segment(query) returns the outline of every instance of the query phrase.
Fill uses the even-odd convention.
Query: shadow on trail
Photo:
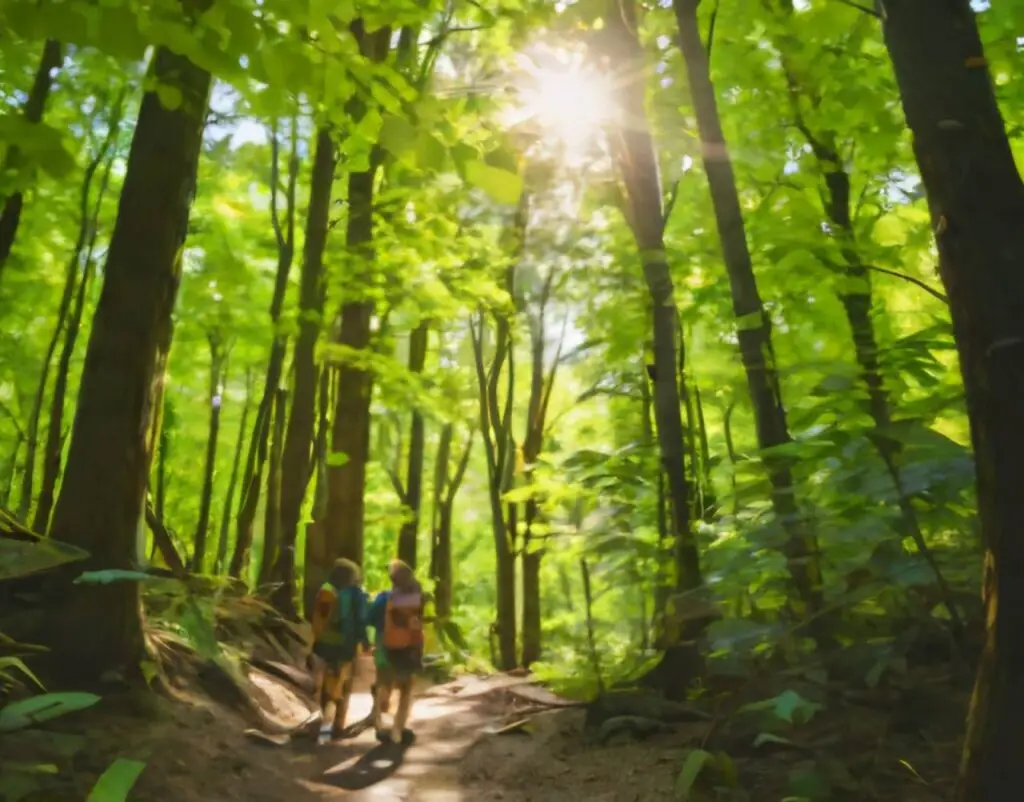
[[[407,747],[389,742],[377,745],[351,764],[328,770],[320,781],[328,785],[350,791],[361,790],[387,779],[402,765]]]

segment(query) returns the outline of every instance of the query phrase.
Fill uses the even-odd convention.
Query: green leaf
[[[736,320],[737,331],[749,331],[759,329],[763,324],[764,318],[764,314],[762,310],[758,310],[740,317]]]
[[[17,731],[94,705],[100,701],[100,697],[93,694],[78,692],[67,692],[65,693],[49,693],[14,702],[0,709],[0,733]]]
[[[20,672],[30,679],[41,689],[46,690],[43,684],[21,659],[11,656],[6,657],[0,657],[0,676],[6,669],[14,669]]]
[[[701,772],[708,763],[713,760],[713,755],[705,750],[699,749],[693,749],[687,756],[674,787],[674,793],[678,802],[687,802],[691,799],[691,795],[695,784]]]
[[[743,711],[771,711],[773,715],[782,720],[792,724],[807,723],[817,712],[823,709],[821,705],[805,699],[794,691],[788,689],[775,697],[746,705],[739,709]]]
[[[416,148],[418,136],[416,129],[404,117],[397,115],[389,115],[383,119],[379,135],[379,144],[398,159]]]
[[[146,766],[144,762],[122,758],[118,758],[106,769],[90,792],[86,802],[125,802],[131,789]]]
[[[89,556],[87,552],[75,546],[51,539],[23,540],[0,536],[0,581],[25,577],[51,570],[59,566],[83,560]]]
[[[155,88],[156,94],[162,106],[171,112],[177,110],[182,107],[183,99],[182,91],[177,87],[169,84],[158,84]]]
[[[766,744],[771,743],[788,746],[797,746],[794,742],[789,739],[767,732],[761,732],[754,738],[753,745],[756,749]]]
[[[470,184],[482,190],[498,202],[509,205],[514,205],[518,203],[523,191],[523,182],[520,176],[505,170],[488,165],[481,161],[470,161],[465,164],[465,180]]]
[[[349,459],[348,455],[344,452],[330,452],[327,456],[325,462],[328,467],[340,467],[348,463]]]
[[[447,150],[444,145],[428,132],[421,132],[418,138],[416,154],[417,165],[423,170],[439,170],[443,168],[447,157]]]
[[[142,571],[121,569],[105,569],[101,570],[84,572],[74,580],[74,584],[89,584],[94,585],[125,581],[152,581],[157,578]]]
[[[11,771],[32,774],[44,774],[55,775],[59,773],[59,768],[54,764],[46,764],[28,763],[13,761],[5,761],[0,764],[4,772]]]

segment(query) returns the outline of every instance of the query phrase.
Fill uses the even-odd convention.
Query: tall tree
[[[348,212],[346,234],[346,247],[352,261],[353,299],[343,303],[338,340],[346,354],[340,367],[331,438],[331,456],[328,460],[327,485],[328,493],[325,535],[329,556],[345,557],[362,564],[363,554],[366,466],[369,456],[370,432],[370,412],[373,378],[371,370],[361,362],[359,353],[370,349],[375,305],[366,287],[371,279],[375,259],[374,236],[374,206],[375,188],[381,157],[379,147],[371,146],[366,168],[350,171],[348,178]],[[361,18],[352,22],[352,31],[363,56],[373,63],[384,63],[390,50],[391,28],[386,26],[370,32]],[[352,119],[361,120],[368,106],[357,96],[349,106]]]
[[[315,351],[322,324],[325,299],[323,262],[329,227],[331,198],[336,161],[336,152],[330,129],[324,122],[316,131],[299,291],[299,331],[294,344],[291,412],[288,420],[282,457],[281,513],[282,527],[282,559],[294,563],[294,551],[303,503],[310,476],[311,455],[316,415],[315,407],[317,378]],[[307,556],[304,564],[306,597],[309,603],[328,574],[329,560],[322,530],[307,531]]]
[[[107,172],[99,169],[109,161],[109,156],[118,136],[121,117],[127,92],[123,90],[111,102],[107,119],[103,121],[106,131],[101,141],[96,143],[85,169],[80,193],[78,234],[66,267],[63,287],[57,311],[56,324],[45,351],[26,429],[26,452],[18,511],[19,518],[26,521],[34,496],[34,483],[40,424],[54,355],[71,312],[83,256],[90,241],[90,229],[95,226],[99,206],[93,214],[93,185],[98,176],[102,184]],[[99,197],[102,202],[103,191]]]
[[[964,634],[959,612],[951,600],[951,591],[927,543],[901,468],[904,443],[891,434],[894,404],[883,374],[880,349],[874,318],[875,304],[870,267],[862,255],[855,228],[852,206],[850,169],[840,151],[840,132],[810,123],[806,109],[813,112],[823,99],[811,76],[801,73],[791,53],[801,47],[801,41],[790,28],[794,13],[792,0],[778,0],[781,32],[777,43],[795,125],[811,151],[823,184],[822,207],[829,234],[838,246],[841,262],[837,265],[825,254],[820,258],[845,276],[838,293],[852,336],[853,350],[867,398],[866,409],[874,427],[872,441],[892,481],[900,514],[900,535],[911,539],[936,576],[954,632],[961,643]]]
[[[209,422],[207,434],[207,444],[200,501],[199,514],[193,541],[194,545],[190,568],[193,573],[203,573],[206,560],[206,547],[209,528],[216,468],[216,460],[223,400],[223,393],[227,364],[227,351],[222,332],[218,329],[214,329],[207,333],[210,361],[208,401],[209,413]]]
[[[25,121],[31,124],[37,124],[42,121],[46,103],[49,97],[55,76],[64,59],[62,43],[54,39],[49,39],[44,43],[40,61],[33,83],[22,109],[22,114]],[[0,213],[0,279],[15,242],[24,203],[24,196],[21,190],[17,189],[5,198]],[[18,170],[23,167],[24,157],[19,147],[15,145],[7,149],[0,167],[0,174]]]
[[[232,518],[233,505],[246,435],[246,426],[252,403],[253,387],[252,369],[247,369],[246,376],[245,394],[228,483],[220,524],[213,571],[215,575],[223,572],[227,559],[230,529]]]
[[[892,61],[916,157],[926,189],[939,255],[939,271],[949,300],[965,389],[976,465],[978,504],[985,555],[983,594],[986,610],[987,634],[970,707],[957,798],[961,802],[998,802],[1017,797],[1024,789],[1024,765],[1014,741],[1024,709],[1024,548],[1019,509],[1020,478],[1024,473],[1024,421],[1019,408],[1024,392],[1024,276],[1020,268],[1024,245],[1024,184],[1018,171],[995,94],[974,13],[968,0],[889,0],[879,5],[885,41]]]
[[[160,46],[149,68],[153,89],[144,94],[129,154],[118,212],[106,258],[103,285],[88,344],[65,475],[54,512],[52,537],[83,547],[89,552],[88,567],[96,569],[132,569],[137,557],[137,537],[143,514],[150,453],[146,439],[152,415],[154,373],[161,344],[168,338],[181,268],[181,255],[192,200],[212,76],[184,56]],[[80,672],[98,675],[109,669],[135,673],[144,650],[139,585],[131,581],[97,585],[69,585],[54,602],[52,647],[56,661],[75,665]],[[173,87],[182,102],[175,108],[164,107],[155,88]]]
[[[770,318],[761,299],[753,268],[735,176],[720,118],[705,45],[701,37],[697,15],[698,0],[673,0],[680,41],[700,136],[702,157],[711,195],[736,318],[739,348],[754,413],[756,433],[771,487],[772,507],[787,535],[784,551],[795,597],[792,601],[799,616],[809,618],[811,631],[825,639],[824,621],[818,614],[822,606],[822,578],[817,540],[798,502],[792,459],[771,451],[791,442],[772,339]]]
[[[454,503],[466,471],[473,445],[473,429],[467,436],[465,444],[452,472],[452,446],[455,426],[448,422],[442,428],[436,453],[433,486],[433,512],[430,575],[435,581],[435,608],[438,618],[444,620],[451,617],[454,577],[452,551],[452,528]]]
[[[675,291],[665,249],[664,234],[665,216],[657,157],[645,107],[647,64],[637,38],[635,0],[610,0],[606,31],[601,38],[605,43],[610,67],[617,76],[615,98],[626,123],[612,134],[612,150],[623,184],[625,199],[625,215],[637,246],[652,306],[654,363],[652,367],[653,401],[661,465],[666,477],[677,570],[676,583],[679,590],[690,590],[702,584],[699,557],[691,526],[684,452],[684,438],[677,370],[686,353],[679,327]]]
[[[76,268],[80,271],[73,301],[63,327],[63,338],[50,403],[46,437],[42,457],[42,480],[32,527],[35,532],[45,533],[48,528],[61,466],[63,449],[65,442],[65,411],[71,364],[76,348],[88,296],[95,270],[96,252],[100,226],[100,214],[108,191],[113,163],[117,154],[116,139],[123,110],[124,94],[123,90],[115,107],[117,111],[108,122],[108,139],[110,145],[105,152],[105,162],[87,219],[82,221],[87,231],[86,247]],[[83,205],[87,194],[83,189]],[[115,139],[109,139],[112,132]]]
[[[534,466],[542,451],[547,428],[548,411],[562,352],[567,327],[563,324],[554,355],[549,365],[544,361],[548,343],[549,303],[556,285],[556,269],[550,266],[529,321],[530,339],[530,387],[522,447],[525,479],[528,485],[533,482]],[[534,492],[524,503],[523,518],[522,591],[523,595],[522,648],[521,665],[527,668],[540,659],[542,644],[542,620],[540,568],[544,552],[542,546],[543,540],[537,533],[538,525],[542,523],[542,512],[539,499]]]
[[[411,414],[410,435],[405,480],[396,474],[393,477],[395,488],[405,508],[407,517],[400,530],[398,541],[398,557],[414,568],[417,566],[418,536],[422,495],[425,448],[425,425],[423,413],[419,408],[414,408]],[[430,320],[422,320],[410,334],[409,342],[408,369],[413,375],[421,375],[424,369],[429,339]]]
[[[274,288],[269,313],[273,334],[263,386],[263,393],[257,410],[243,475],[242,493],[237,522],[236,542],[228,573],[237,578],[242,576],[252,544],[253,528],[258,508],[263,468],[267,458],[274,399],[281,383],[288,337],[279,327],[294,256],[295,214],[296,188],[300,163],[298,153],[298,121],[295,115],[291,120],[291,145],[284,190],[285,206],[282,220],[279,195],[281,182],[279,130],[277,120],[273,123],[271,131],[271,155],[270,184],[271,192],[270,217],[277,247],[277,265]]]
[[[516,267],[524,250],[531,197],[525,192],[521,196],[513,221],[506,232],[504,254],[507,264],[502,265],[503,287],[509,299],[509,308],[497,308],[490,315],[494,321],[494,346],[489,363],[484,358],[487,331],[487,315],[482,305],[469,323],[478,388],[480,428],[487,468],[487,485],[495,559],[497,604],[495,628],[498,642],[497,658],[499,670],[510,670],[518,664],[516,621],[516,553],[518,546],[517,504],[504,504],[503,496],[513,487],[518,451],[512,428],[513,403],[515,394],[515,343],[513,332]]]

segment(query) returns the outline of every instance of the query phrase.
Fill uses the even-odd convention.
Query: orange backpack
[[[385,623],[383,637],[383,646],[389,650],[401,650],[422,648],[424,641],[422,621],[423,613],[423,599],[420,591],[406,592],[393,591],[390,595],[385,613]]]

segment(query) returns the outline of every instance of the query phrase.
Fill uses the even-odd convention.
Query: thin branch
[[[449,481],[447,491],[447,504],[453,503],[458,490],[464,478],[472,448],[475,433],[475,429],[470,429],[465,447],[456,468],[455,474]]]
[[[876,10],[858,3],[853,0],[836,0],[836,2],[843,4],[869,15],[878,19],[883,19],[883,14]]]
[[[15,415],[4,402],[0,402],[0,410],[11,422],[15,428],[17,434],[23,438],[26,436],[23,428]]]
[[[278,197],[280,178],[280,144],[278,134],[278,121],[275,117],[271,125],[271,172],[269,184],[271,193],[270,208],[271,223],[279,251],[285,247],[285,239],[281,224],[278,205]]]
[[[899,278],[917,286],[945,304],[949,304],[948,297],[922,280],[904,273],[893,270],[872,265],[862,265],[865,269]]]
[[[710,65],[717,19],[720,3],[716,2],[715,7],[712,12],[710,17],[707,41],[705,47],[707,63]]]
[[[429,47],[435,47],[443,43],[452,34],[478,31],[491,29],[492,25],[482,25],[460,26],[447,28],[436,36],[426,42],[424,46]]]

